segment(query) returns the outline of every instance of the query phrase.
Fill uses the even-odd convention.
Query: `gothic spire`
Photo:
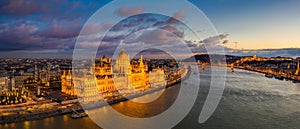
[[[121,40],[122,48],[122,52],[126,51],[124,50],[125,48],[124,49],[124,44],[123,40]]]

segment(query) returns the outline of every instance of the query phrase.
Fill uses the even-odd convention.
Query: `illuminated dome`
[[[116,59],[116,63],[114,67],[114,72],[119,73],[130,73],[131,70],[129,69],[131,68],[130,65],[130,56],[125,52],[124,48],[124,44],[121,40],[122,46],[122,51],[121,51]]]
[[[129,60],[130,59],[128,54],[122,49],[122,50],[119,54],[117,58],[117,60]]]
[[[130,61],[130,57],[129,56],[125,51],[124,45],[123,41],[121,41],[122,47],[122,49],[117,58],[117,60],[121,61],[119,62]]]

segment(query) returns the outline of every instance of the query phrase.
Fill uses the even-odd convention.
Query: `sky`
[[[291,48],[300,47],[300,39],[299,35],[300,25],[299,27],[300,19],[300,1],[296,0],[206,0],[198,2],[196,0],[191,1],[199,7],[199,8],[203,10],[213,23],[219,32],[226,32],[230,34],[230,39],[234,42],[238,42],[237,47],[240,49],[254,49],[277,48]],[[235,44],[230,44],[231,47],[235,48]]]
[[[97,34],[99,30],[93,28],[100,28],[104,29],[117,25],[113,27],[116,30],[112,30],[105,36],[104,50],[109,50],[110,44],[117,43],[124,38],[128,37],[135,38],[130,40],[133,44],[136,42],[150,42],[150,39],[158,39],[156,43],[160,41],[167,43],[178,40],[174,36],[183,39],[193,52],[201,53],[204,46],[214,45],[223,47],[227,54],[242,55],[250,55],[257,52],[259,56],[300,56],[300,38],[299,34],[300,26],[300,1],[296,0],[192,0],[188,0],[203,12],[208,18],[218,33],[214,36],[197,39],[193,38],[184,25],[173,22],[172,18],[155,15],[140,15],[134,18],[128,19],[128,16],[141,14],[148,11],[156,7],[154,1],[149,1],[142,5],[135,4],[138,2],[120,2],[114,9],[109,9],[101,14],[104,18],[98,20],[102,23],[93,23],[83,36],[79,36],[79,33],[91,16],[100,8],[112,1],[108,0],[50,0],[46,2],[39,0],[2,0],[0,3],[0,57],[71,57],[77,39],[92,40],[85,35]],[[158,11],[166,11],[170,10],[172,17],[184,21],[196,15],[189,11],[189,7],[176,8],[180,2],[175,2],[170,5],[161,5],[162,8],[157,8]],[[126,19],[120,23],[115,23],[115,19]],[[150,27],[161,30],[146,29]],[[221,41],[221,45],[215,43]],[[169,32],[175,35],[170,36]]]

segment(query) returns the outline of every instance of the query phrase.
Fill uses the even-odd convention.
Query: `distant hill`
[[[207,63],[212,61],[213,62],[215,63],[222,62],[226,61],[228,63],[235,62],[235,61],[240,59],[242,58],[241,56],[225,55],[211,54],[213,55],[205,54],[197,54],[199,55],[195,55],[189,58],[183,60],[183,61],[188,62],[198,61],[199,60],[201,62],[207,62]]]

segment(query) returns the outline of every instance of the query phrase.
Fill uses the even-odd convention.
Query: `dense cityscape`
[[[79,110],[83,110],[79,105],[79,101],[87,103],[95,101],[97,94],[101,93],[103,97],[101,101],[113,102],[125,96],[123,95],[130,95],[146,91],[152,88],[162,87],[179,79],[180,81],[182,71],[179,67],[175,60],[169,59],[143,59],[142,54],[138,58],[131,61],[129,55],[125,52],[123,48],[116,60],[116,64],[112,66],[112,59],[104,56],[92,62],[93,67],[83,72],[80,78],[75,79],[72,75],[72,59],[1,59],[1,97],[0,105],[2,121],[6,116],[13,116],[17,114],[33,114],[38,112],[58,110],[63,114],[73,112],[74,109]],[[255,55],[247,57],[226,56],[227,64],[218,64],[216,65],[230,67],[232,72],[236,69],[242,69],[264,73],[266,77],[272,78],[273,77],[280,80],[287,80],[298,84],[300,80],[299,68],[300,58],[280,57],[269,58],[259,57]],[[207,61],[209,60],[208,55],[197,55],[195,57],[198,63],[203,70],[213,64]],[[92,82],[96,76],[96,85]],[[78,98],[83,95],[82,100],[78,100]],[[87,91],[87,87],[92,88]]]

